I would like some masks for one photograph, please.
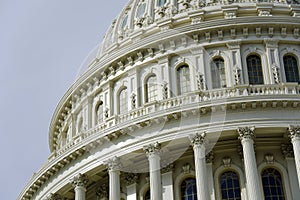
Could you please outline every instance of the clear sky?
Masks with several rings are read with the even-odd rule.
[[[0,0],[0,89],[0,150],[2,157],[0,167],[1,176],[0,181],[0,199],[5,200],[14,200],[29,181],[31,175],[45,163],[50,153],[48,143],[48,131],[53,112],[60,99],[75,80],[82,62],[92,49],[101,42],[105,32],[113,20],[121,11],[128,0]]]

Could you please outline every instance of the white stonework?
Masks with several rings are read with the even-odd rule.
[[[50,127],[49,137],[50,155],[47,163],[36,172],[17,199],[22,200],[148,200],[183,200],[189,193],[194,199],[203,200],[228,199],[226,191],[233,190],[236,196],[231,199],[251,200],[262,199],[267,195],[268,186],[265,180],[276,177],[280,199],[291,200],[299,199],[300,165],[300,42],[300,1],[261,1],[145,0],[130,0],[121,13],[109,28],[95,58],[87,65],[85,70],[62,98],[54,112]],[[225,186],[228,180],[235,184],[234,189]],[[187,193],[187,187],[193,192]]]

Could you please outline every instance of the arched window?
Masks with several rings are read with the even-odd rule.
[[[247,57],[247,66],[248,74],[249,84],[262,84],[264,83],[263,76],[261,61],[261,58],[257,55],[251,55]]]
[[[186,178],[186,179],[182,181],[181,186],[181,200],[197,200],[197,194],[196,183],[196,179],[194,178]]]
[[[188,92],[191,91],[190,77],[190,73],[189,66],[187,65],[182,65],[184,66],[180,66],[177,70],[177,75],[178,91],[178,95],[183,94]]]
[[[222,200],[240,200],[241,198],[241,194],[239,180],[238,176],[235,172],[231,171],[226,171],[228,172],[224,172],[220,177],[220,186],[221,190]]]
[[[263,187],[265,200],[285,200],[283,185],[281,175],[276,169],[272,168],[268,168],[264,170],[263,170],[261,175],[262,179],[262,183]]]
[[[125,88],[121,90],[119,94],[119,114],[124,114],[128,112],[128,99],[127,88]]]
[[[151,75],[150,78],[149,76],[146,82],[145,88],[146,98],[146,102],[151,102],[156,100],[157,98],[157,79],[155,75]]]
[[[146,3],[143,3],[139,5],[136,12],[136,17],[139,18],[143,16],[146,10]]]
[[[144,196],[144,200],[150,200],[150,187],[146,192]]]
[[[103,102],[101,102],[103,101],[99,102],[96,108],[96,124],[99,124],[103,122],[103,114],[104,110],[103,107]]]
[[[212,61],[211,65],[212,83],[212,88],[221,88],[226,87],[226,76],[225,71],[224,60],[221,58],[216,58]]]
[[[78,123],[77,129],[77,133],[81,133],[79,132],[83,131],[83,119],[84,118],[80,117]]]
[[[295,57],[291,55],[286,55],[283,57],[285,73],[286,77],[286,82],[295,82],[300,83],[299,76],[299,71],[297,61]]]
[[[165,5],[167,0],[158,0],[157,2],[157,6],[160,7],[161,7]]]
[[[123,19],[121,25],[121,29],[124,30],[127,24],[128,19],[128,15],[126,14]]]

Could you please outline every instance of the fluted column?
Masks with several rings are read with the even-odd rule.
[[[161,147],[159,143],[154,143],[156,144],[151,144],[144,147],[144,150],[148,158],[149,162],[150,185],[150,196],[151,200],[161,200],[162,198],[162,185],[161,181],[160,162],[160,151]]]
[[[289,126],[288,133],[291,140],[293,146],[294,156],[297,172],[299,186],[300,184],[300,126]]]
[[[209,192],[207,182],[207,177],[206,160],[206,156],[205,158],[207,140],[205,131],[204,132],[200,134],[198,133],[190,138],[190,139],[192,143],[194,152],[195,168],[196,177],[197,195],[197,199],[200,200],[206,200],[210,199],[209,196]]]
[[[261,192],[260,184],[257,167],[256,160],[253,143],[254,133],[255,128],[253,127],[245,127],[241,128],[238,128],[239,140],[240,138],[243,150],[244,164],[246,179],[247,184],[248,198],[252,200],[260,200],[262,195],[262,190]]]
[[[71,181],[72,185],[73,183],[75,194],[75,200],[85,200],[86,190],[87,185],[89,181],[87,175],[83,174],[78,174],[78,175],[74,177]]]
[[[105,163],[108,169],[109,173],[109,199],[112,200],[120,200],[120,169],[121,165],[120,160],[118,157],[113,157],[115,158],[110,159],[107,161]]]

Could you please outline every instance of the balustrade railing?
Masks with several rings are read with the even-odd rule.
[[[161,114],[171,113],[175,110],[184,106],[193,106],[196,104],[201,103],[204,105],[208,106],[216,101],[229,101],[235,97],[245,97],[250,96],[259,98],[260,97],[269,97],[274,100],[278,95],[282,96],[299,95],[300,93],[300,86],[295,83],[286,83],[288,84],[272,85],[242,85],[229,88],[214,89],[214,90],[197,91],[185,94],[181,96],[174,97],[146,104],[140,107],[130,111],[126,114],[122,115],[116,115],[111,117],[104,120],[104,122],[86,131],[83,131],[72,140],[57,151],[57,155],[64,153],[68,149],[80,142],[82,140],[94,134],[101,134],[105,136],[107,129],[115,127],[117,124],[119,128],[126,127],[129,121],[137,121],[152,115],[157,116],[163,112],[165,112]],[[300,101],[300,95],[299,98]]]

